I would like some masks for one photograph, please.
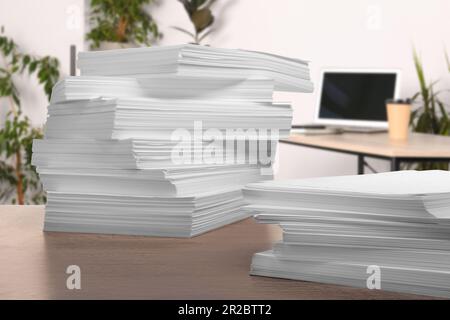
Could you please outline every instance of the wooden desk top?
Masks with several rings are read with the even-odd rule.
[[[345,133],[343,134],[309,135],[292,134],[288,139],[280,140],[283,142],[344,152],[357,153],[391,158],[395,157],[402,158],[450,158],[450,137],[426,134],[411,133],[407,142],[398,142],[390,141],[387,133],[373,133],[369,134],[355,133]]]
[[[246,220],[192,239],[182,239],[57,233],[42,233],[44,206],[0,206],[0,299],[54,299],[87,298],[116,299],[120,298],[137,299],[319,299],[396,299],[421,298],[417,296],[305,282],[252,276],[248,274],[252,254],[270,248],[275,240],[280,238],[280,229],[275,226],[257,224],[251,219]],[[81,267],[81,290],[66,290],[66,267],[75,264]]]

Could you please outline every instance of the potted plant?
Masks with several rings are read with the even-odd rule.
[[[411,114],[410,125],[413,132],[450,136],[450,116],[445,105],[439,97],[440,92],[435,90],[436,81],[432,81],[429,83],[426,81],[422,63],[415,49],[413,55],[414,63],[419,82],[419,86],[420,90],[413,96],[413,101],[417,107]],[[436,169],[447,170],[449,169],[449,163],[423,162],[415,166],[415,169],[424,170]],[[447,55],[446,57],[449,70],[450,72],[450,62]]]
[[[192,23],[195,30],[192,32],[180,27],[172,27],[175,29],[184,33],[188,35],[192,38],[194,44],[200,44],[212,31],[211,27],[214,22],[214,17],[211,10],[211,7],[215,0],[179,0],[182,4]]]
[[[91,48],[103,50],[131,47],[142,45],[150,46],[152,42],[158,39],[162,36],[158,29],[157,25],[152,17],[146,10],[146,6],[151,4],[155,0],[91,0],[91,14],[90,21],[92,28],[87,34],[87,40],[91,41]]]
[[[32,143],[33,139],[42,138],[42,130],[38,128],[33,128],[29,119],[22,112],[19,93],[15,81],[19,75],[36,75],[49,100],[54,84],[59,80],[59,63],[57,59],[49,56],[39,57],[23,53],[13,40],[3,35],[3,27],[0,34],[0,55],[5,64],[0,66],[0,98],[6,99],[9,108],[0,130],[0,201],[21,204],[31,203],[36,204],[45,203],[46,197],[34,167],[31,166]]]

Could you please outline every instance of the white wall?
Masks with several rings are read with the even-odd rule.
[[[434,79],[442,78],[442,85],[449,87],[450,81],[446,76],[443,52],[444,43],[450,48],[450,0],[411,1],[403,0],[270,0],[218,0],[214,10],[217,18],[215,25],[217,29],[207,42],[214,46],[260,50],[311,60],[312,79],[316,82],[319,70],[324,66],[343,67],[367,67],[398,68],[403,70],[402,96],[410,96],[418,88],[411,57],[412,43],[416,46],[422,55],[427,75]],[[84,44],[84,20],[75,12],[84,13],[84,0],[1,0],[0,5],[0,23],[24,50],[37,54],[49,54],[60,58],[64,74],[69,73],[69,44],[76,44],[80,49]],[[299,177],[354,173],[356,169],[356,158],[349,156],[285,145],[280,145],[280,163],[278,177]],[[191,27],[181,4],[175,0],[160,0],[160,5],[151,7],[152,12],[165,36],[160,44],[176,44],[190,41],[186,36],[175,30],[171,26]],[[24,80],[19,83],[25,109],[37,126],[45,121],[46,101],[44,94],[35,88],[35,81]],[[292,101],[295,110],[294,123],[312,122],[315,94],[282,94],[281,97]],[[386,171],[389,166],[377,160],[376,167]]]
[[[69,48],[72,43],[79,48],[83,48],[84,42],[84,0],[0,0],[0,26],[4,26],[6,35],[12,38],[20,47],[25,52],[37,55],[49,55],[57,57],[60,62],[63,76],[69,74],[70,62]],[[46,116],[47,99],[42,89],[38,87],[38,83],[35,76],[31,78],[21,76],[17,82],[24,111],[31,119],[34,125],[41,125],[45,122]],[[0,99],[0,117],[3,117],[7,105],[4,99]]]
[[[450,82],[446,74],[446,67],[443,53],[444,43],[450,48],[450,0],[411,1],[403,0],[276,0],[218,0],[215,10],[217,17],[217,28],[208,41],[212,46],[260,50],[311,60],[312,79],[317,82],[319,70],[324,67],[353,67],[398,68],[403,70],[402,96],[409,97],[417,90],[417,82],[412,61],[412,45],[415,45],[422,56],[427,75],[434,79],[442,78],[442,84],[449,88]],[[356,157],[281,144],[278,178],[316,176],[339,174],[352,174],[356,172]],[[162,44],[173,44],[189,41],[188,37],[169,27],[173,25],[191,28],[187,17],[178,1],[164,1],[162,5],[153,12],[165,34]],[[294,108],[294,123],[303,123],[312,121],[316,94],[284,94],[279,96],[292,101]],[[382,161],[369,161],[379,170],[388,170],[388,164]]]

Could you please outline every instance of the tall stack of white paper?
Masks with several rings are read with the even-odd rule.
[[[188,45],[170,47],[129,49],[80,53],[78,62],[82,75],[78,77],[70,77],[58,83],[53,90],[44,139],[34,141],[32,162],[36,166],[48,196],[44,230],[55,231],[84,232],[190,237],[247,217],[247,213],[242,210],[243,200],[241,188],[246,184],[272,178],[271,167],[278,139],[289,135],[292,113],[290,105],[271,101],[274,88],[307,92],[312,91],[307,62],[262,53]]]
[[[450,171],[401,171],[367,175],[332,177],[284,181],[269,181],[250,184],[244,190],[247,212],[254,214],[258,222],[279,224],[283,231],[283,239],[272,250],[255,254],[250,271],[255,275],[331,283],[445,297],[450,297]]]

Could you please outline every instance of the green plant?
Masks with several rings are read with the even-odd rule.
[[[49,100],[52,88],[59,78],[59,63],[57,59],[49,56],[39,57],[21,52],[13,40],[3,35],[2,27],[0,38],[0,54],[3,59],[3,65],[0,69],[0,98],[6,99],[9,109],[0,132],[0,201],[9,200],[13,203],[23,204],[28,203],[45,203],[45,196],[34,167],[31,166],[32,140],[42,137],[42,129],[33,128],[29,119],[22,112],[19,92],[15,83],[18,76],[25,75],[36,75]]]
[[[91,16],[90,21],[94,26],[87,35],[87,39],[92,41],[92,48],[99,48],[100,42],[105,41],[125,43],[127,42],[140,44],[151,45],[152,41],[160,38],[161,34],[152,16],[145,10],[145,6],[154,2],[154,0],[91,0]]]
[[[412,113],[410,123],[411,127],[414,132],[443,135],[447,136],[450,135],[450,125],[449,114],[444,103],[439,99],[440,91],[436,91],[435,86],[438,81],[434,81],[427,83],[424,72],[423,65],[415,49],[413,55],[414,63],[419,82],[420,90],[414,95],[412,99],[419,106]],[[445,170],[449,169],[449,163],[422,162],[416,166],[416,169],[423,170],[438,169]],[[449,71],[450,71],[450,63],[448,63]],[[446,56],[448,62],[448,56]]]
[[[211,6],[216,0],[179,0],[182,4],[190,19],[194,27],[194,32],[191,32],[183,28],[177,27],[172,27],[178,30],[189,35],[193,40],[195,44],[200,44],[212,31],[211,27],[214,22],[214,17],[211,10]]]

